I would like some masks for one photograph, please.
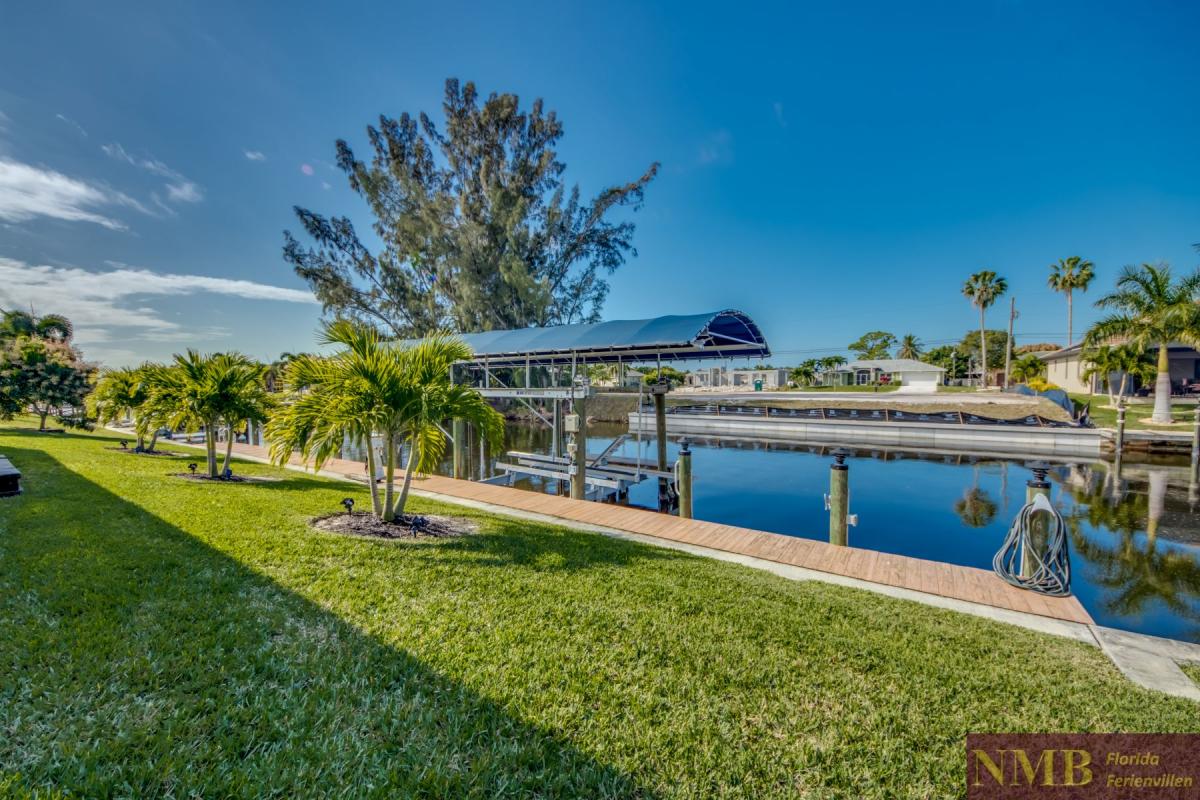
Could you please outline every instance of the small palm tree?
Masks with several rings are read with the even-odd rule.
[[[1090,380],[1093,376],[1101,378],[1105,384],[1111,405],[1116,406],[1125,396],[1131,377],[1147,383],[1154,379],[1156,372],[1156,364],[1152,357],[1130,345],[1111,346],[1103,345],[1085,352],[1084,360],[1087,365],[1081,377]],[[1115,396],[1113,390],[1112,375],[1121,375]]]
[[[108,425],[126,416],[132,417],[137,438],[135,452],[153,452],[156,444],[158,426],[153,424],[144,407],[149,396],[146,364],[142,367],[111,369],[102,372],[87,400],[88,412],[96,417],[99,424]],[[152,441],[146,446],[147,431],[152,431]]]
[[[186,354],[176,354],[171,365],[151,365],[146,368],[149,396],[144,407],[152,418],[163,421],[170,427],[203,427],[205,433],[207,470],[210,479],[218,477],[216,432],[223,423],[227,426],[229,436],[222,470],[229,469],[235,427],[248,420],[260,422],[266,419],[272,402],[263,382],[265,367],[237,353],[202,354],[190,349]]]
[[[811,386],[817,377],[817,372],[813,365],[805,363],[798,366],[790,370],[789,374],[789,378],[799,386]]]
[[[1100,378],[1104,385],[1109,397],[1110,405],[1116,406],[1116,401],[1112,388],[1111,376],[1121,371],[1117,363],[1117,348],[1107,345],[1103,345],[1083,352],[1083,361],[1086,366],[1081,376],[1085,380],[1089,381],[1089,387],[1094,376]]]
[[[1072,296],[1075,289],[1085,293],[1094,278],[1094,264],[1077,256],[1071,256],[1050,265],[1049,287],[1054,291],[1064,293],[1067,299],[1067,347],[1073,345],[1073,313]]]
[[[923,346],[919,339],[913,334],[907,334],[902,337],[897,353],[897,358],[904,359],[919,359],[923,353]]]
[[[1174,340],[1200,346],[1200,270],[1174,280],[1169,265],[1144,264],[1139,267],[1128,266],[1121,273],[1115,291],[1099,299],[1096,304],[1098,308],[1111,309],[1114,313],[1097,322],[1088,332],[1084,341],[1093,346],[1118,338],[1142,353],[1157,345],[1158,352],[1154,410],[1150,421],[1162,424],[1171,424],[1170,401],[1169,346]]]
[[[963,293],[979,310],[981,355],[980,359],[981,387],[987,389],[987,358],[985,312],[997,299],[1007,292],[1007,281],[990,270],[983,270],[970,276],[963,286]]]
[[[450,384],[450,365],[470,357],[471,352],[461,340],[440,334],[403,349],[382,341],[376,330],[343,320],[327,324],[322,331],[322,344],[341,344],[344,349],[331,357],[298,356],[285,371],[286,402],[265,427],[273,459],[283,464],[297,450],[318,468],[337,455],[345,439],[367,444],[368,475],[376,475],[375,454],[369,442],[374,434],[384,439],[384,497],[371,480],[372,512],[387,522],[404,513],[413,474],[432,471],[445,452],[445,437],[441,425],[445,420],[462,419],[474,424],[488,441],[497,447],[503,440],[503,418],[472,388]],[[411,447],[398,500],[394,504],[396,451],[406,440]]]
[[[1028,383],[1033,379],[1041,377],[1046,373],[1047,367],[1046,362],[1032,353],[1019,358],[1013,363],[1011,374],[1014,379],[1023,383]]]

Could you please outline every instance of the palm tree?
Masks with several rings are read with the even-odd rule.
[[[331,357],[299,356],[289,366],[285,373],[286,402],[266,426],[272,459],[284,464],[296,449],[318,468],[338,453],[345,439],[367,443],[368,475],[376,475],[374,449],[368,445],[376,433],[384,439],[384,496],[380,498],[377,485],[370,481],[373,513],[387,522],[404,513],[413,474],[434,470],[446,447],[441,424],[447,419],[463,419],[475,425],[492,445],[498,446],[503,440],[503,419],[474,389],[450,384],[450,364],[470,357],[471,351],[458,339],[437,334],[405,349],[383,342],[376,331],[344,320],[326,324],[322,331],[322,344],[339,344],[345,348]],[[410,443],[409,458],[399,499],[394,503],[396,452],[406,439]]]
[[[144,409],[149,395],[147,381],[147,365],[137,368],[108,369],[102,372],[86,402],[89,412],[96,417],[99,424],[108,425],[127,415],[132,418],[137,438],[135,452],[154,452],[157,436],[157,428]],[[149,446],[145,446],[147,431],[154,430]]]
[[[58,314],[50,314],[38,317],[31,312],[15,310],[0,312],[0,340],[15,338],[19,336],[34,336],[59,342],[68,342],[73,337],[73,326],[66,317]]]
[[[1139,267],[1126,266],[1118,280],[1115,291],[1099,299],[1096,306],[1116,312],[1096,323],[1088,332],[1084,341],[1093,346],[1114,339],[1121,339],[1141,353],[1154,346],[1158,348],[1154,411],[1150,419],[1153,423],[1171,424],[1170,402],[1169,345],[1173,340],[1200,347],[1200,307],[1196,304],[1200,291],[1200,269],[1174,281],[1169,265],[1144,264]]]
[[[805,363],[790,370],[789,374],[789,378],[799,386],[809,386],[815,381],[817,373],[813,365]]]
[[[1092,386],[1092,377],[1098,377],[1102,380],[1108,395],[1111,407],[1116,405],[1111,378],[1113,374],[1120,372],[1117,362],[1117,348],[1107,345],[1103,345],[1086,351],[1082,354],[1082,359],[1086,367],[1080,376]]]
[[[981,356],[980,360],[981,388],[987,388],[987,360],[985,314],[987,308],[1008,291],[1006,280],[990,270],[983,270],[970,276],[963,286],[963,293],[979,310]]]
[[[210,478],[218,478],[216,442],[216,432],[223,422],[228,428],[229,436],[222,471],[229,469],[235,427],[248,419],[258,422],[265,420],[271,405],[271,399],[265,388],[263,377],[266,367],[237,353],[202,354],[189,349],[186,354],[176,354],[171,365],[151,365],[146,368],[149,396],[143,407],[151,417],[162,420],[171,428],[184,426],[205,428],[207,471]]]
[[[897,358],[904,359],[919,359],[923,352],[923,346],[919,339],[913,334],[907,334],[902,337],[897,354]]]
[[[1157,372],[1154,360],[1146,354],[1129,345],[1112,346],[1103,345],[1084,352],[1084,361],[1087,365],[1082,374],[1083,379],[1089,380],[1094,376],[1103,379],[1112,406],[1116,406],[1124,397],[1129,386],[1129,378],[1133,377],[1145,382],[1152,380]],[[1115,373],[1121,376],[1115,396],[1113,390],[1112,377]]]
[[[1067,347],[1073,345],[1073,317],[1072,294],[1075,289],[1085,293],[1094,278],[1094,264],[1077,256],[1071,256],[1051,265],[1048,284],[1051,289],[1065,294],[1067,299]]]
[[[1026,383],[1045,374],[1047,367],[1046,362],[1034,354],[1028,354],[1017,359],[1012,366],[1012,377],[1021,383]]]

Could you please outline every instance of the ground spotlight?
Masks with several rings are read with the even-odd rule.
[[[341,505],[345,508],[347,514],[351,514],[354,506],[355,502],[353,498],[346,498],[341,501]]]

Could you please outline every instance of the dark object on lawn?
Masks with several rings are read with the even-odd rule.
[[[0,455],[0,497],[5,497],[18,495],[21,493],[20,482],[21,473],[16,469],[6,457]]]
[[[129,448],[127,447],[128,443],[127,440],[121,440],[120,442],[120,446],[122,450],[126,450]]]
[[[354,498],[345,498],[341,501],[341,505],[345,508],[347,514],[352,514],[355,503]]]
[[[195,475],[198,465],[194,462],[192,462],[187,465],[189,470],[191,474]]]
[[[231,467],[227,467],[223,470],[222,479],[229,480],[233,478],[233,473]]]

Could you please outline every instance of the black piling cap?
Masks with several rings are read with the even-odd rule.
[[[682,438],[680,441],[680,455],[691,455],[691,450],[690,452],[689,447],[690,441],[686,438]]]
[[[830,453],[835,458],[835,464],[831,465],[831,469],[837,469],[844,470],[849,468],[845,465],[845,461],[848,456],[852,455],[851,451],[844,448],[837,448]]]
[[[1047,462],[1041,461],[1030,462],[1028,466],[1034,474],[1034,478],[1026,483],[1028,487],[1035,488],[1050,488],[1050,483],[1045,479],[1051,467]]]

